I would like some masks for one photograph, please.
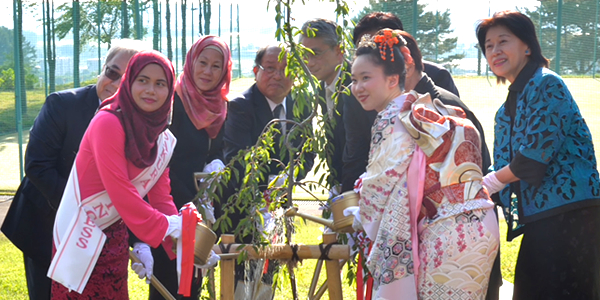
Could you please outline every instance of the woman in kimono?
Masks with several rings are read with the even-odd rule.
[[[168,163],[175,144],[174,136],[167,130],[174,90],[174,72],[171,62],[161,53],[154,51],[142,51],[134,56],[129,63],[117,93],[103,102],[98,113],[92,120],[83,138],[57,214],[54,230],[55,253],[48,275],[54,280],[52,288],[52,299],[128,299],[127,281],[128,275],[127,267],[129,255],[128,228],[143,242],[134,245],[134,252],[148,268],[141,276],[151,277],[152,258],[149,247],[163,246],[171,250],[171,237],[179,237],[181,222],[170,194]]]
[[[374,36],[363,39],[358,48],[352,68],[352,92],[365,110],[376,110],[378,115],[372,128],[372,136],[368,166],[358,185],[360,193],[360,221],[372,245],[367,258],[367,266],[374,280],[373,298],[381,299],[485,299],[490,272],[499,246],[498,229],[491,200],[481,184],[481,143],[478,132],[460,108],[444,105],[439,100],[430,98],[429,94],[420,95],[413,91],[405,92],[404,87],[406,68],[414,68],[414,62],[404,40],[397,31],[383,29]]]

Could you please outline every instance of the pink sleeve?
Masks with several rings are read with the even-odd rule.
[[[113,204],[130,230],[141,240],[156,248],[162,241],[168,228],[168,222],[165,216],[141,198],[138,192],[131,182],[128,170],[128,162],[125,156],[125,134],[118,118],[110,113],[106,113],[105,117],[97,118],[90,144],[96,162],[100,178]],[[161,176],[162,185],[165,181]]]
[[[148,193],[148,199],[151,206],[155,208],[160,212],[166,215],[177,215],[178,211],[173,201],[171,194],[171,190],[169,172],[169,168],[167,168],[153,187]]]

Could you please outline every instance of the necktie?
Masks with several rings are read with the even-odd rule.
[[[325,89],[326,93],[326,99],[327,110],[329,118],[333,118],[334,102],[332,98],[333,93],[330,89],[327,88]]]
[[[284,108],[282,104],[278,104],[273,111],[273,118],[276,119],[281,119],[285,120],[285,112]],[[281,125],[282,133],[285,132],[286,129],[286,125],[283,121],[282,123],[278,123]],[[283,116],[282,114],[283,112]]]

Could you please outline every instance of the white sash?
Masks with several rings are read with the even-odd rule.
[[[81,294],[85,287],[93,270],[107,237],[102,230],[113,224],[121,218],[105,190],[81,200],[76,165],[74,164],[67,183],[57,214],[54,227],[53,240],[57,251],[52,260],[47,276],[60,283],[69,289]],[[139,174],[132,182],[141,197],[144,197],[157,181],[165,170],[172,154],[177,140],[168,129],[159,136],[157,143],[157,157],[154,163]]]

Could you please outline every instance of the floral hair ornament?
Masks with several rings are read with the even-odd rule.
[[[374,49],[377,49],[377,44],[374,42],[373,41],[372,37],[368,34],[366,34],[361,37],[361,41],[359,43],[358,48],[363,47],[370,47]]]
[[[394,62],[394,57],[393,46],[401,43],[400,40],[401,38],[403,43],[400,45],[405,45],[404,39],[400,36],[390,29],[381,29],[382,33],[374,37],[373,41],[378,45],[380,52],[382,60],[386,60],[385,50],[389,48],[390,53],[391,61]]]

